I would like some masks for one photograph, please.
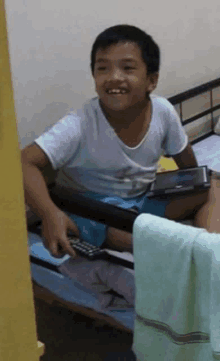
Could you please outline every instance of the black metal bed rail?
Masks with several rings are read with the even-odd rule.
[[[213,89],[214,89],[220,86],[220,78],[219,78],[217,79],[216,79],[201,85],[193,88],[169,98],[167,99],[174,105],[180,105],[180,118],[183,125],[186,125],[193,122],[198,119],[203,117],[209,114],[211,114],[211,131],[199,137],[192,141],[191,140],[191,144],[194,144],[214,133],[214,118],[213,114],[216,110],[220,109],[220,104],[213,106]],[[182,104],[183,102],[206,92],[210,92],[210,108],[193,116],[187,119],[183,119],[183,113]]]
[[[174,105],[189,99],[199,94],[201,94],[210,90],[212,90],[217,87],[220,86],[220,78],[216,79],[201,85],[193,88],[181,93],[171,97],[168,100]]]

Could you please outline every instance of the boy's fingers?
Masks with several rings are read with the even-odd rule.
[[[68,253],[71,257],[75,258],[76,254],[74,250],[71,246],[69,241],[67,237],[63,237],[61,246],[63,247],[64,252]]]
[[[48,241],[44,236],[43,238],[43,242],[45,247],[50,253],[53,257],[60,258],[64,256],[65,255],[65,251],[63,247],[61,245],[58,240]]]
[[[65,250],[66,248],[66,252],[72,257],[75,258],[76,256],[76,254],[74,250],[70,245],[69,243],[67,246],[66,244]]]
[[[72,247],[71,247],[68,239],[66,237],[65,240],[59,241],[58,240],[51,243],[47,242],[44,238],[44,245],[46,249],[50,252],[52,256],[58,258],[62,258],[67,252],[71,257],[75,258],[76,254]]]
[[[67,242],[63,243],[65,242],[60,243],[62,242],[56,244],[52,244],[50,247],[50,253],[51,253],[53,257],[60,258],[62,258],[67,252],[71,257],[75,258],[76,255],[75,252],[69,244],[68,240]]]
[[[71,247],[67,234],[66,235],[67,229],[71,231],[72,235],[77,236],[79,233],[78,229],[74,222],[70,219],[64,214],[63,213],[63,217],[61,220],[61,225],[59,226],[60,223],[58,221],[58,226],[56,230],[50,228],[51,232],[47,232],[44,236],[45,231],[43,227],[42,237],[43,235],[43,241],[45,246],[51,254],[53,256],[59,258],[63,257],[67,252],[71,257],[75,258],[76,254],[72,247]]]
[[[64,256],[62,255],[64,255],[61,247],[59,247],[59,244],[55,242],[53,242],[50,246],[49,248],[50,252],[53,257],[60,258]]]

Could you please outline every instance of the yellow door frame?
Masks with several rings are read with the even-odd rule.
[[[5,8],[4,0],[0,0],[0,165],[1,169],[0,178],[0,265],[1,285],[0,308],[0,360],[15,361],[39,361],[39,357],[43,354],[44,345],[37,341],[34,304],[27,241],[27,233],[25,217],[24,193],[23,186],[20,153],[14,106],[12,82],[10,68],[7,31]]]

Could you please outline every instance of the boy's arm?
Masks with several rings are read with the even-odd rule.
[[[40,148],[35,144],[25,148],[21,153],[21,157],[22,165],[25,199],[27,203],[42,220],[42,237],[43,235],[45,245],[54,257],[58,257],[63,256],[63,253],[67,253],[74,257],[76,256],[70,245],[67,236],[67,231],[70,230],[77,236],[79,235],[78,229],[74,222],[69,219],[66,214],[59,209],[51,199],[43,174],[44,169],[51,166],[48,158]]]
[[[36,144],[31,144],[33,145],[28,146],[22,150],[21,155],[22,166],[24,187],[25,197],[26,202],[35,212],[42,219],[48,212],[52,212],[56,211],[56,206],[52,201],[49,194],[44,176],[43,175],[43,170],[46,168],[52,167],[47,156],[45,154]]]
[[[188,144],[186,148],[180,153],[172,157],[175,161],[180,170],[181,169],[182,169],[194,167],[198,167],[198,164],[193,150],[190,144]]]

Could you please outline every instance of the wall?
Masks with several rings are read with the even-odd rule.
[[[195,86],[219,77],[219,53],[218,49],[220,25],[220,4],[218,0],[193,0],[189,2],[180,2],[175,0],[157,1],[137,0],[133,3],[122,0],[105,1],[101,0],[85,1],[61,0],[6,0],[6,5],[11,61],[18,128],[20,138],[21,148],[32,141],[50,125],[54,123],[70,109],[80,107],[85,100],[95,95],[94,87],[89,65],[90,50],[95,37],[103,30],[111,25],[126,23],[138,26],[153,36],[161,49],[162,61],[159,84],[156,93],[168,97]]]

